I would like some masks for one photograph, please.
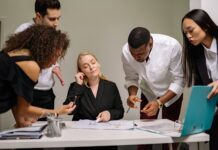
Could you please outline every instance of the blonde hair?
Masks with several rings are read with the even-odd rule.
[[[98,64],[99,62],[97,58],[94,54],[89,51],[85,51],[81,52],[78,56],[77,61],[77,72],[82,72],[80,66],[80,62],[79,62],[81,58],[82,57],[88,55],[93,56],[97,62]],[[100,70],[99,78],[105,80],[107,80],[105,76],[101,73],[101,72]],[[88,78],[86,78],[88,77],[84,78],[84,83],[87,87],[88,85]]]

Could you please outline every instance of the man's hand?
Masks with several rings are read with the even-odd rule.
[[[136,101],[137,102],[141,102],[142,100],[136,96],[134,95],[135,96],[132,95],[128,97],[127,101],[127,105],[131,108],[137,109],[139,107],[135,106]]]
[[[157,114],[159,108],[159,104],[158,104],[157,100],[153,100],[149,102],[141,111],[141,112],[146,113],[147,116],[153,116]]]
[[[60,82],[63,87],[65,83],[63,77],[59,66],[55,66],[52,70],[52,74],[53,73],[57,76],[60,81]]]

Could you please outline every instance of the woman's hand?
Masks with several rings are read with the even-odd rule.
[[[207,86],[213,87],[212,88],[212,89],[210,93],[209,93],[207,98],[209,99],[214,96],[218,94],[218,81],[215,81],[211,83]]]
[[[99,113],[97,117],[96,118],[96,122],[106,122],[110,120],[111,116],[109,111],[104,111],[100,113]]]
[[[78,84],[82,85],[83,83],[84,78],[85,74],[81,72],[79,72],[75,75],[75,79]]]
[[[37,121],[38,118],[36,118],[30,117],[32,118],[28,117],[30,118],[24,117],[20,117],[16,119],[16,124],[14,126],[15,128],[26,127],[30,126]]]
[[[75,109],[76,105],[72,102],[68,103],[70,104],[60,106],[55,112],[59,114],[57,115],[69,114],[70,113]]]

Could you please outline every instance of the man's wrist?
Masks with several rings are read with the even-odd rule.
[[[163,107],[163,103],[158,99],[156,100],[158,104],[158,107],[159,109]]]

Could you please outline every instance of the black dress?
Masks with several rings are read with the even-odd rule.
[[[75,95],[77,99],[76,102],[77,107],[73,113],[73,120],[86,119],[95,120],[99,113],[106,110],[110,112],[111,116],[111,120],[121,119],[123,117],[124,111],[121,98],[117,87],[116,84],[110,81],[100,79],[98,90],[97,92],[97,96],[95,98],[90,88],[85,86],[86,85],[80,85],[75,82],[71,83],[71,84],[68,91],[67,97],[64,103],[64,104],[68,104],[71,101],[75,101]]]
[[[90,88],[85,86],[86,85],[80,85],[75,82],[71,83],[71,84],[68,91],[67,97],[64,103],[64,104],[68,104],[70,101],[74,101],[76,95],[76,102],[75,102],[77,106],[73,113],[73,115],[74,115],[72,120],[86,119],[95,120],[99,113],[106,110],[110,112],[111,118],[109,119],[113,120],[120,119],[123,117],[124,111],[121,98],[117,87],[116,84],[110,81],[104,80],[100,80],[98,89],[97,94],[95,98]],[[65,150],[117,150],[117,146],[100,146],[98,147],[81,147],[69,148],[65,148]]]
[[[0,113],[3,113],[7,111],[17,104],[17,96],[21,96],[22,97],[30,103],[32,102],[33,96],[33,88],[36,83],[37,82],[32,81],[16,63],[16,62],[21,61],[31,61],[33,60],[31,56],[15,56],[11,57],[6,53],[2,51],[0,53]]]

